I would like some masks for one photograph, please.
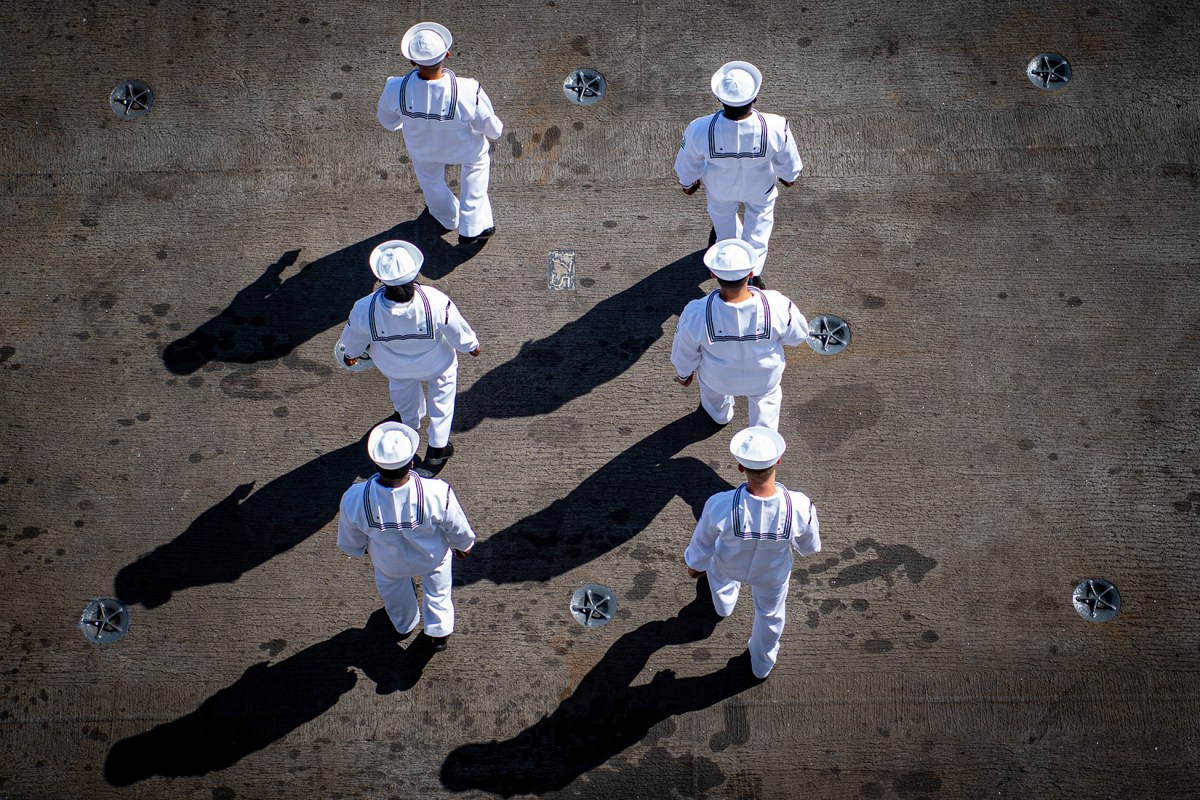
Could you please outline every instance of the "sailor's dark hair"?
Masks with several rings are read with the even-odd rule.
[[[400,303],[405,303],[410,301],[415,294],[415,290],[416,280],[400,285],[389,285],[384,287],[384,296],[389,300]]]

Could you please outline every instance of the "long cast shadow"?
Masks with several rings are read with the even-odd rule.
[[[449,753],[440,770],[441,783],[451,791],[481,790],[509,797],[519,794],[538,794],[563,789],[581,775],[601,765],[645,737],[652,727],[673,716],[699,710],[716,704],[760,683],[752,674],[747,653],[731,659],[722,669],[704,676],[678,679],[672,670],[659,671],[648,684],[632,686],[653,653],[666,646],[694,642],[710,636],[720,618],[715,613],[705,580],[697,581],[697,597],[671,619],[649,622],[622,636],[554,712],[508,741],[466,744]]]
[[[281,280],[281,274],[298,260],[301,250],[288,250],[255,281],[238,292],[226,308],[188,334],[166,345],[162,354],[164,365],[174,374],[190,374],[211,362],[251,363],[281,358],[302,344],[331,327],[344,323],[354,302],[371,292],[376,283],[368,265],[368,255],[377,244],[393,238],[417,242],[427,258],[422,273],[426,279],[437,280],[480,251],[482,245],[454,246],[428,232],[424,211],[421,216],[317,259],[286,280]]]
[[[366,455],[366,434],[360,440],[319,457],[283,475],[253,493],[254,482],[238,486],[224,499],[201,514],[177,537],[121,569],[114,580],[115,596],[127,603],[139,603],[149,609],[164,604],[174,592],[191,587],[236,581],[241,575],[297,545],[329,523],[337,515],[341,495],[357,477],[372,475],[377,470]]]
[[[624,373],[662,336],[664,323],[693,299],[702,295],[696,287],[710,276],[702,261],[702,251],[698,251],[665,266],[621,292],[597,304],[578,319],[542,339],[525,343],[516,356],[481,376],[468,390],[458,395],[454,428],[465,431],[475,428],[483,419],[530,417],[549,413]]]
[[[472,557],[455,565],[455,585],[487,580],[498,584],[531,581],[546,581],[589,562],[628,541],[649,525],[673,497],[680,496],[690,505],[697,519],[710,495],[733,487],[704,462],[692,457],[673,458],[686,447],[716,432],[704,412],[696,411],[661,428],[613,458],[564,497],[479,542],[472,551]]]
[[[417,683],[433,653],[432,642],[421,634],[402,652],[396,647],[397,633],[382,608],[371,615],[364,628],[351,628],[275,664],[261,662],[249,667],[236,682],[205,700],[197,709],[184,717],[115,743],[108,753],[103,772],[108,783],[123,787],[152,776],[199,776],[231,766],[247,755],[264,748],[332,708],[358,681],[353,666],[362,670],[376,685],[377,695],[408,690]]]

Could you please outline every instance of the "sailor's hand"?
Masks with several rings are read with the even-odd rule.
[[[704,572],[698,571],[688,566],[687,571],[689,578],[696,579],[705,574]]]
[[[779,183],[786,187],[792,187],[795,183],[795,181],[787,181],[780,178]]]
[[[690,386],[693,380],[695,374],[694,372],[686,378],[682,378],[677,376],[674,379],[675,382],[681,386],[686,388],[686,387]]]
[[[469,350],[469,354],[473,357],[477,357],[481,354],[481,349],[478,345],[477,347],[470,351]]]
[[[688,196],[692,195],[697,191],[701,184],[701,182],[699,179],[689,186],[681,188],[683,193]]]
[[[359,359],[357,358],[350,358],[344,355],[343,356],[343,360],[346,365],[351,367],[356,365]]]

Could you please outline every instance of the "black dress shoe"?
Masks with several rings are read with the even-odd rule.
[[[752,276],[749,281],[749,285],[757,288],[761,290],[765,290],[767,288],[763,279],[760,274],[759,276]]]
[[[459,244],[471,244],[491,237],[495,232],[495,226],[491,226],[475,236],[467,236],[459,234]]]
[[[433,652],[442,652],[446,650],[448,645],[448,635],[441,637],[429,637],[432,643],[432,648]]]
[[[449,458],[454,455],[454,447],[452,442],[448,442],[446,446],[442,447],[428,447],[425,456],[422,460],[424,465],[433,469],[437,469],[443,466]]]

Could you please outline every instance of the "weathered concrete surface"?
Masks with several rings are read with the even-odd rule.
[[[5,405],[0,493],[6,598],[0,618],[0,797],[477,797],[545,791],[564,797],[1190,797],[1200,783],[1197,582],[1189,554],[1200,513],[1197,255],[1200,8],[1190,3],[996,4],[573,2],[441,8],[401,3],[315,3],[256,6],[6,3],[0,14],[10,76],[0,137],[4,193],[0,383]],[[455,68],[482,78],[508,128],[492,155],[499,235],[475,255],[426,238],[430,278],[453,296],[484,338],[484,357],[462,363],[457,456],[446,470],[483,541],[458,573],[459,630],[445,655],[383,641],[369,566],[335,550],[333,522],[340,492],[366,469],[359,437],[390,410],[383,380],[334,369],[329,355],[351,301],[371,289],[364,253],[384,236],[410,237],[422,202],[400,141],[376,126],[373,107],[407,24],[432,17],[456,32]],[[698,399],[670,383],[669,346],[677,310],[707,288],[695,257],[709,230],[702,199],[679,194],[670,165],[684,124],[712,107],[707,76],[728,58],[751,58],[767,75],[760,106],[788,116],[808,168],[780,200],[767,279],[809,313],[836,312],[853,324],[853,348],[833,359],[795,351],[785,379],[783,482],[810,493],[821,511],[825,552],[797,565],[780,664],[766,684],[748,689],[734,675],[750,624],[749,602],[713,630],[679,561],[700,502],[735,478],[724,434],[700,439],[681,421]],[[134,604],[132,634],[117,646],[91,647],[73,625],[90,597],[119,594]],[[596,580],[617,590],[621,617],[601,631],[579,629],[565,607],[572,589]],[[1071,587],[1085,576],[1114,580],[1125,602],[1114,622],[1086,624],[1070,608]],[[105,105],[109,90],[131,76],[159,92],[153,112],[140,122],[118,122]],[[1061,92],[1036,92],[1022,75],[1028,58],[1049,49],[1071,58],[1076,78]],[[580,65],[605,73],[611,94],[588,110],[566,105],[558,84]],[[547,252],[577,251],[578,291],[545,291]]]

